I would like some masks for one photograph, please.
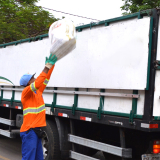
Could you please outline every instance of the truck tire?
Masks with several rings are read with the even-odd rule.
[[[44,159],[45,160],[61,160],[60,148],[59,143],[59,137],[57,127],[55,121],[53,121],[47,120],[47,125],[46,127],[42,127],[42,129],[46,134],[44,138],[42,138],[43,153]]]

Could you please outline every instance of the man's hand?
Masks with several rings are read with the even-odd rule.
[[[58,58],[54,55],[50,54],[49,58],[47,57],[46,56],[45,67],[47,67],[49,69],[56,63],[57,59]]]

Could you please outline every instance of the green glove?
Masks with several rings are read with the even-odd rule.
[[[57,57],[54,55],[50,54],[49,58],[47,57],[46,56],[45,66],[50,69],[56,62],[57,61]]]

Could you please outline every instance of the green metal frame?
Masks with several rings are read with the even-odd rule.
[[[80,32],[85,28],[90,28],[90,29],[95,26],[102,25],[109,26],[109,24],[113,22],[129,19],[138,17],[136,18],[140,19],[143,18],[144,15],[146,15],[150,16],[152,12],[152,10],[151,9],[147,9],[149,10],[140,11],[136,13],[124,16],[119,17],[106,20],[100,21],[101,22],[92,23],[76,27],[76,29],[79,33]],[[16,41],[8,43],[2,44],[0,44],[0,48],[5,48],[7,46],[12,45],[16,45],[26,42],[30,42],[34,41],[41,40],[44,38],[48,37],[48,34],[45,34],[41,35],[34,37],[29,38]]]
[[[2,91],[3,86],[1,86],[1,91],[0,102],[1,105],[3,98],[3,89]]]
[[[149,39],[149,48],[148,61],[148,65],[147,78],[146,90],[149,90],[149,81],[150,73],[151,59],[152,47],[152,43],[153,29],[153,17],[151,17],[150,22],[150,26]]]
[[[132,101],[132,111],[131,109],[132,114],[123,113],[117,112],[104,111],[103,108],[104,100],[104,96],[100,96],[100,107],[99,105],[98,110],[90,109],[80,108],[78,107],[77,109],[78,99],[78,95],[74,95],[74,104],[71,108],[71,106],[66,106],[58,105],[54,104],[54,108],[56,108],[67,109],[72,110],[72,114],[75,115],[75,111],[81,111],[95,113],[97,114],[97,118],[100,119],[102,114],[111,115],[124,117],[128,117],[129,118],[129,122],[132,122],[133,124],[133,118],[142,119],[143,117],[143,115],[137,115],[137,98],[133,98]],[[52,104],[44,104],[48,107],[52,107]],[[137,89],[136,91],[133,91],[133,94],[138,94],[138,93]],[[101,89],[101,92],[105,92],[105,89]],[[75,91],[78,91],[78,88],[76,88]]]
[[[160,120],[160,116],[154,116],[154,120]]]
[[[86,112],[95,113],[97,114],[97,118],[100,119],[102,114],[111,115],[117,116],[126,117],[130,118],[131,114],[117,112],[105,111],[103,109],[104,100],[104,96],[100,96],[100,107],[99,105],[98,110],[90,109],[80,108],[78,107],[77,109],[78,103],[78,95],[74,95],[74,105],[72,106],[66,106],[60,105],[56,105],[56,103],[54,103],[54,108],[56,108],[67,109],[72,110],[72,114],[75,115],[75,111],[79,111]],[[143,117],[143,115],[137,115],[137,100],[138,99],[134,98],[132,100],[132,110],[131,110],[133,114],[132,115],[132,120],[133,122],[133,118],[140,119],[144,118]],[[51,109],[53,112],[52,107],[53,103],[51,104],[46,104],[45,103],[46,107],[51,107]],[[133,91],[133,94],[138,94],[138,91]],[[101,88],[101,92],[103,92],[106,90],[102,89]],[[55,96],[54,94],[54,98],[56,96],[55,100],[57,97],[57,93]],[[76,88],[75,91],[78,91],[78,88]]]
[[[15,100],[15,92],[16,91],[12,90],[12,95],[11,99],[7,99],[3,98],[3,87],[5,86],[1,86],[1,94],[0,99],[0,103],[1,105],[2,101],[7,101],[11,103],[12,106],[13,104],[13,102],[21,103],[21,101],[19,100]],[[12,88],[15,88],[15,86],[12,86]]]
[[[104,103],[104,96],[100,96],[100,104],[97,112],[97,116],[100,120],[101,118],[101,114],[103,113]],[[99,91],[104,92],[105,92],[105,89],[102,89]]]
[[[129,119],[130,115],[131,114],[117,112],[103,111],[103,109],[100,113],[102,114],[111,115],[123,117],[128,117]],[[55,112],[54,111],[54,108],[68,109],[71,110],[74,108],[70,106],[68,106],[56,105],[52,103],[53,104],[45,104],[46,107],[51,107],[51,111]],[[81,111],[85,112],[96,113],[97,115],[99,114],[99,110],[90,109],[80,108],[75,108],[75,111]],[[143,117],[143,115],[139,115],[135,114],[134,113],[133,118],[142,119]],[[2,101],[6,101],[11,102],[11,100],[9,99],[2,99]],[[20,103],[22,102],[18,100],[14,100],[14,102]],[[100,119],[101,117],[102,116],[98,117]]]
[[[160,65],[160,61],[157,60],[157,64]]]
[[[156,60],[154,64],[155,64],[154,68],[157,70],[160,70],[160,61],[158,60]]]
[[[51,105],[51,110],[54,114],[54,109],[56,104],[57,98],[57,93],[54,93],[53,96],[53,101]],[[57,90],[57,87],[54,87],[54,90]]]
[[[138,15],[138,19],[142,19],[143,17],[143,16],[139,10]]]
[[[97,113],[97,116],[100,120],[101,118],[101,114],[115,115],[116,116],[129,117],[130,124],[131,123],[133,123],[133,118],[140,118],[140,119],[144,116],[140,115],[138,115],[136,114],[137,108],[137,99],[133,98],[132,103],[132,109],[130,114],[116,112],[104,111],[103,112],[104,96],[100,96],[100,104],[98,110],[88,109],[81,108],[77,108],[78,100],[78,95],[74,95],[74,102],[73,106],[66,106],[56,105],[57,97],[57,93],[54,93],[53,96],[53,100],[52,104],[46,104],[47,107],[51,107],[51,111],[54,112],[54,108],[59,108],[68,109],[72,110],[72,114],[75,115],[75,111],[82,111],[94,113]],[[114,22],[129,19],[138,17],[136,18],[140,19],[143,18],[144,15],[146,15],[150,16],[152,12],[151,8],[150,10],[140,11],[136,13],[125,16],[115,18],[102,21],[95,23],[88,24],[76,27],[77,32],[81,32],[83,29],[88,28],[92,29],[93,26],[103,25],[105,26],[109,26],[110,23]],[[152,47],[152,39],[153,21],[153,17],[151,17],[150,27],[149,44],[149,49],[148,64],[148,68],[147,81],[146,90],[150,89],[149,88],[149,84],[150,68],[151,51]],[[0,44],[0,48],[4,48],[7,46],[11,45],[15,45],[20,44],[26,42],[30,42],[34,41],[41,40],[44,38],[48,37],[48,34],[43,34],[45,35],[40,35],[36,37],[29,38],[17,41],[4,44]],[[12,91],[12,96],[11,100],[9,99],[3,99],[3,91],[1,88],[1,92],[0,103],[3,101],[10,101],[12,106],[13,102],[21,103],[21,101],[19,100],[14,100],[15,92],[16,91]],[[155,117],[154,116],[155,120],[159,120],[160,118],[160,117]],[[133,94],[138,94],[138,91],[133,91]],[[54,90],[58,89],[55,86]],[[75,91],[78,91],[78,88],[76,88]],[[104,90],[101,90],[101,92],[104,92]]]
[[[157,65],[156,70],[160,70],[160,66],[158,66]]]
[[[124,20],[134,18],[138,17],[136,18],[140,19],[143,18],[144,15],[146,15],[150,16],[152,12],[152,10],[150,9],[148,10],[140,11],[136,13],[128,15],[115,18],[102,21],[94,23],[92,23],[92,27],[95,26],[99,25],[103,25],[104,24],[105,26],[109,26],[110,23],[113,22]],[[76,27],[77,31],[81,32],[84,28],[90,28],[91,26],[90,24],[86,24],[86,25]]]
[[[74,103],[72,109],[72,114],[75,115],[75,112],[78,105],[78,95],[76,93],[74,96]],[[78,91],[80,89],[76,88],[75,87],[75,91]]]
[[[14,101],[15,95],[15,90],[12,90],[12,94],[11,101],[11,106],[12,106]],[[14,88],[15,88],[15,86],[11,87]]]
[[[15,45],[16,45],[26,42],[30,42],[34,41],[41,40],[44,38],[48,37],[48,34],[45,34],[41,35],[34,37],[29,38],[20,40],[7,43],[3,44],[0,44],[0,48],[6,48],[6,46]]]

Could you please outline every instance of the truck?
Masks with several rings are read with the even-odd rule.
[[[149,9],[128,15],[92,23],[76,27],[77,40],[76,47],[72,52],[57,62],[51,78],[43,94],[43,97],[45,102],[47,126],[41,129],[46,133],[42,140],[43,150],[45,160],[58,160],[62,159],[93,160],[98,159],[91,157],[98,151],[102,151],[106,159],[123,160],[129,159],[140,160],[160,160],[160,44],[159,46],[160,35],[159,31],[160,25],[159,19],[160,9]],[[36,72],[37,77],[40,74],[45,64],[45,57],[49,54],[50,44],[48,33],[34,37],[20,40],[8,43],[0,44],[0,134],[10,138],[14,138],[19,134],[19,130],[23,122],[23,107],[21,101],[21,93],[24,88],[18,84],[21,76],[26,73],[32,74]]]

